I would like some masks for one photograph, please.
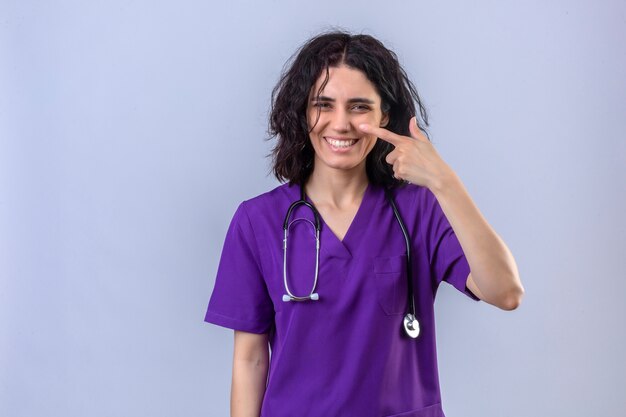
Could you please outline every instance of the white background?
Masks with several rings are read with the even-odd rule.
[[[621,415],[625,414],[626,213],[626,4],[622,1],[388,1],[246,2],[160,1],[0,1],[0,415],[10,417],[43,416],[227,416],[233,331],[202,323],[226,230],[237,203],[275,187],[265,156],[273,143],[264,141],[270,93],[287,58],[309,37],[333,26],[374,35],[396,52],[424,99],[431,118],[431,136],[442,157],[456,170],[488,221],[508,244],[518,263],[527,294],[519,310],[507,313],[485,303],[474,303],[446,284],[436,302],[439,362],[444,410],[449,417],[496,417]]]

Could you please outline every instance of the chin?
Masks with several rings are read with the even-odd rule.
[[[360,165],[365,166],[365,160],[357,160],[359,161],[351,160],[352,161],[346,160],[336,160],[334,157],[333,159],[319,160],[316,162],[319,164],[324,165],[330,168],[338,170],[346,171],[350,171],[358,169]]]

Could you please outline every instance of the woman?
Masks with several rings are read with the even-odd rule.
[[[278,141],[273,151],[274,174],[285,184],[239,205],[226,236],[214,289],[204,320],[235,330],[231,410],[232,416],[443,416],[437,370],[433,303],[439,283],[445,280],[472,299],[485,301],[507,311],[517,308],[524,292],[511,252],[478,211],[456,173],[441,159],[423,131],[428,119],[417,92],[393,53],[371,36],[334,32],[316,36],[301,47],[273,91],[269,130]],[[315,245],[315,223],[319,223],[319,246]],[[293,203],[302,199],[311,205],[299,204],[290,210]]]

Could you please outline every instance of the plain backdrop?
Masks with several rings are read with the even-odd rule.
[[[432,140],[444,160],[458,173],[483,214],[508,245],[516,259],[527,294],[520,308],[508,313],[483,302],[474,303],[447,284],[441,288],[436,302],[439,366],[444,410],[449,417],[614,416],[626,414],[626,302],[626,42],[626,3],[622,1],[319,1],[315,2],[263,1],[0,1],[0,415],[9,417],[224,416],[228,414],[233,331],[202,323],[226,229],[238,203],[279,185],[269,174],[266,124],[270,95],[285,61],[309,36],[333,27],[372,34],[395,51],[424,99],[430,115]]]

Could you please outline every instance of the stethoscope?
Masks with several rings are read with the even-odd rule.
[[[300,187],[300,199],[292,203],[287,211],[283,225],[284,232],[283,247],[283,273],[284,285],[286,292],[281,299],[285,302],[294,301],[300,302],[307,301],[315,301],[319,300],[319,295],[316,291],[319,269],[320,234],[321,224],[321,217],[315,207],[307,201],[302,184]],[[313,284],[311,290],[307,296],[297,296],[293,294],[288,285],[287,270],[287,258],[288,236],[291,225],[299,221],[305,221],[311,224],[315,231],[316,248],[315,263],[315,270]],[[403,326],[406,334],[412,338],[417,338],[420,331],[419,323],[416,317],[411,264],[410,247],[410,240],[408,232],[398,210],[391,192],[385,187],[385,195],[391,206],[395,217],[402,231],[406,245],[408,304],[409,308],[403,319]],[[299,206],[306,206],[314,213],[314,221],[304,218],[297,218],[290,222],[292,212]]]

